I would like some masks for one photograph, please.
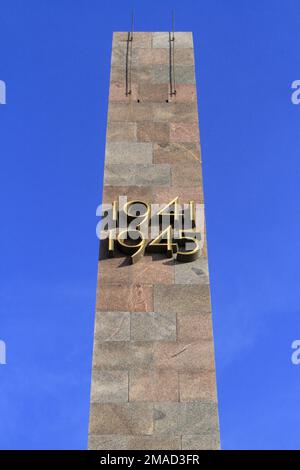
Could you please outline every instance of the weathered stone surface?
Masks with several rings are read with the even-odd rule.
[[[214,355],[213,345],[212,341],[206,340],[201,340],[193,343],[183,342],[157,342],[154,346],[154,366],[158,369],[165,369],[182,371],[187,370],[212,369],[214,368],[213,353]]]
[[[111,65],[112,67],[117,66],[122,66],[125,70],[126,62],[127,47],[127,43],[125,40],[124,42],[120,42],[117,46],[112,49]],[[131,61],[132,66],[137,66],[139,62],[138,60],[139,58],[139,49],[132,50]]]
[[[109,122],[118,121],[116,122],[125,121],[135,122],[144,121],[153,121],[153,105],[150,103],[139,103],[132,101],[126,103],[122,103],[110,102],[109,107],[108,118]]]
[[[175,46],[174,62],[176,67],[177,66],[190,65],[194,65],[194,52],[192,48],[176,48]]]
[[[175,49],[186,48],[193,48],[193,40],[191,32],[175,32],[174,36],[175,38]],[[168,32],[154,32],[152,38],[152,43],[154,48],[169,48],[170,36],[172,40],[173,35]]]
[[[137,87],[138,83],[142,81],[149,82],[154,82],[154,78],[153,65],[151,64],[146,64],[144,65],[135,66],[130,69],[130,82],[129,86]],[[110,84],[119,83],[123,83],[126,76],[126,67],[124,63],[124,66],[116,66],[112,67],[111,71]]]
[[[202,401],[197,402],[187,403],[180,403],[179,426],[182,434],[201,434],[205,432],[217,431],[219,425],[218,420],[217,405],[214,403]]]
[[[172,165],[178,165],[179,167],[196,164],[200,166],[200,149],[199,144],[195,143],[185,142],[173,142],[168,144],[164,143],[154,143],[153,147],[154,157],[154,163],[170,163],[170,161]],[[198,186],[197,186],[192,189],[200,191]]]
[[[150,342],[101,342],[96,339],[94,345],[94,362],[93,364],[95,369],[108,370],[140,369],[141,368],[146,370],[152,367],[153,363],[153,344]]]
[[[128,201],[141,200],[146,202],[151,203],[153,199],[153,187],[131,186],[104,186],[103,197],[103,203],[111,203],[116,200],[117,202],[119,199],[119,197],[126,196]]]
[[[125,165],[134,164],[143,164],[147,165],[152,163],[152,158],[153,152],[151,143],[137,142],[108,142],[106,145],[106,164],[127,164]]]
[[[130,312],[102,312],[96,311],[95,328],[95,335],[99,341],[125,341],[130,340]]]
[[[171,123],[170,126],[170,141],[173,142],[199,142],[199,129],[197,123]]]
[[[180,436],[179,420],[180,418],[180,403],[175,403],[166,402],[164,403],[156,403],[154,406],[154,434],[166,434],[174,436]]]
[[[131,313],[131,339],[137,341],[145,341],[168,340],[176,340],[176,315],[174,312],[170,313],[146,313],[141,312],[137,313]]]
[[[166,142],[166,143],[170,141],[170,129],[169,124],[165,123],[147,122],[139,122],[137,125],[137,140],[140,142]]]
[[[177,450],[181,449],[181,438],[179,437],[173,438],[167,435],[154,436],[148,435],[135,436],[113,435],[100,435],[94,434],[90,435],[89,446],[90,450]]]
[[[135,84],[132,84],[131,91],[131,95],[127,96],[126,95],[126,89],[125,85],[122,80],[121,82],[117,82],[111,83],[110,87],[110,91],[109,98],[110,102],[118,102],[129,103],[138,98],[138,90]]]
[[[166,435],[158,437],[154,436],[140,436],[135,439],[131,439],[128,449],[132,450],[177,450],[181,449],[181,440],[179,437],[175,438]]]
[[[200,314],[177,313],[177,332],[179,341],[188,342],[197,341],[201,339],[212,339],[212,323],[211,314],[207,313],[199,315]]]
[[[94,369],[92,377],[91,402],[113,403],[122,402],[128,402],[128,371],[102,371]]]
[[[217,408],[215,403],[200,401],[199,402],[187,403],[166,403],[156,404],[154,408],[154,433],[157,434],[161,433],[173,435],[190,434],[194,434],[194,435],[212,432],[215,432],[218,428]]]
[[[190,103],[180,103],[174,102],[168,102],[156,103],[152,110],[152,117],[153,121],[158,122],[194,122],[198,123],[197,109],[196,104]]]
[[[180,401],[184,402],[187,401],[191,402],[200,401],[215,401],[216,403],[217,398],[216,393],[215,374],[215,370],[208,370],[204,371],[187,371],[179,373]]]
[[[190,200],[196,203],[203,204],[203,193],[200,188],[188,187],[181,186],[179,187],[173,186],[171,187],[157,187],[153,195],[152,199],[153,203],[162,205],[167,203],[171,201],[178,196],[180,204],[188,204]]]
[[[172,286],[156,285],[154,288],[154,311],[161,312],[190,313],[202,314],[201,313],[211,312],[210,291],[208,285],[176,285]]]
[[[129,389],[129,401],[155,402],[174,401],[179,401],[178,376],[177,371],[168,370],[130,370]]]
[[[143,82],[139,83],[138,92],[139,99],[143,102],[160,102],[158,103],[164,102],[168,99],[169,95],[169,89],[168,84],[155,84]],[[188,91],[184,91],[187,95]]]
[[[153,431],[153,408],[151,404],[145,403],[103,404],[91,403],[91,411],[90,430],[91,434],[95,434],[99,433],[104,434],[123,434],[128,435],[151,434]]]
[[[199,257],[198,259],[192,262],[188,263],[175,263],[175,284],[203,284],[208,285],[209,283],[208,264],[207,259],[203,257]]]
[[[106,138],[108,142],[131,141],[137,141],[137,127],[136,123],[132,122],[112,122],[108,124]]]
[[[99,286],[103,283],[116,283],[124,285],[130,285],[134,284],[141,285],[166,284],[174,284],[174,263],[170,262],[160,254],[146,255],[137,263],[133,265],[130,262],[129,256],[120,253],[114,258],[107,258],[107,253],[101,261],[99,267],[98,276]]]
[[[151,48],[152,46],[152,33],[150,32],[138,32],[134,31],[132,36],[133,38],[132,44],[132,48]],[[128,33],[126,32],[114,32],[113,37],[113,48],[119,47],[120,45],[124,45],[124,43],[126,44],[128,37]]]
[[[194,84],[195,80],[194,67],[192,66],[185,66],[177,65],[175,70],[176,74],[176,84]],[[153,83],[169,83],[170,80],[169,67],[168,65],[159,65],[154,67],[153,68],[153,72],[152,79]]]
[[[131,165],[121,164],[108,164],[105,168],[105,177],[104,181],[106,185],[129,186],[127,185],[138,186],[151,186],[155,185],[162,186],[169,186],[171,181],[170,170],[170,166],[166,164],[156,165],[150,165],[135,164]]]
[[[182,450],[220,450],[219,430],[214,430],[216,431],[211,431],[206,433],[202,433],[197,435],[182,435]]]
[[[185,165],[172,165],[171,169],[172,177],[172,185],[176,187],[184,186],[191,187],[196,187],[202,185],[202,177],[201,168],[198,162],[193,163],[195,164]]]
[[[153,311],[153,291],[151,286],[141,285],[131,285],[131,286],[120,284],[102,284],[98,287],[96,309],[100,311],[107,311],[109,307],[110,311],[136,311],[140,312],[144,311],[149,312]]]
[[[129,449],[129,445],[131,437],[123,434],[119,435],[108,435],[94,434],[90,434],[89,437],[89,447],[88,445],[89,450],[125,450]]]
[[[164,48],[160,49],[138,50],[138,61],[139,65],[160,64],[168,64],[169,58],[168,51]]]
[[[176,87],[176,96],[175,100],[177,103],[184,102],[190,102],[195,103],[197,100],[196,88],[195,85],[191,84],[177,84]]]

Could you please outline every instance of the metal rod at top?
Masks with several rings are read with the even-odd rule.
[[[173,35],[172,39],[174,42],[175,37],[174,33],[175,29],[175,12],[173,9],[172,14],[172,29]]]
[[[134,10],[132,10],[131,26],[131,40],[130,38],[131,42],[133,39],[134,23]]]

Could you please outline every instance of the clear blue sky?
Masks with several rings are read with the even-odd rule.
[[[0,0],[0,79],[7,83],[7,105],[0,107],[1,196],[0,269],[0,338],[7,343],[7,365],[0,367],[0,447],[4,449],[23,448],[86,448],[98,245],[95,233],[96,220],[95,211],[101,195],[112,31],[129,29],[131,4],[123,1],[76,0]],[[300,0],[262,0],[138,1],[136,8],[136,30],[168,30],[171,22],[170,11],[176,7],[176,30],[190,30],[194,32],[208,232],[222,445],[224,449],[300,448],[299,426],[300,367],[291,365],[291,342],[300,337],[299,259],[300,255],[299,187],[300,175],[300,106],[291,105],[291,82],[299,78]]]

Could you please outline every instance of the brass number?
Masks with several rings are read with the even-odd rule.
[[[120,232],[117,238],[119,249],[126,254],[131,255],[131,261],[133,265],[135,263],[143,257],[147,242],[144,238],[142,232],[138,230],[134,230],[129,233],[128,230],[123,230],[125,231]],[[125,240],[131,240],[131,242],[136,241],[130,236],[134,233],[138,233],[140,241],[139,243],[125,243]],[[125,234],[129,235],[129,238],[127,235],[125,238]]]
[[[178,246],[185,246],[187,242],[191,242],[195,245],[193,249],[192,250],[182,251],[179,248],[177,251],[177,255],[176,260],[180,262],[189,262],[193,261],[198,258],[198,257],[200,253],[200,247],[197,238],[190,236],[186,236],[184,230],[180,230],[179,233],[179,238],[175,241],[177,241]],[[187,232],[191,234],[193,232]]]
[[[139,230],[141,228],[142,224],[146,222],[150,217],[150,206],[146,203],[145,202],[136,200],[137,201],[130,201],[125,204],[123,209],[129,221],[130,222],[136,219],[143,219],[137,224],[136,228]],[[137,214],[138,210],[134,211],[134,206],[141,206],[144,208],[144,212],[141,214],[142,213]]]
[[[167,257],[171,258],[173,257],[173,253],[177,251],[177,245],[174,243],[172,243],[172,229],[171,225],[170,225],[153,240],[149,243],[147,247],[147,251],[155,253],[160,253],[165,252],[167,253]],[[164,243],[163,240],[167,240]]]

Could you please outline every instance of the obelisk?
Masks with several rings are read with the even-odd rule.
[[[106,243],[101,242],[98,279],[95,324],[89,438],[89,449],[219,449],[219,433],[212,320],[206,238],[206,233],[198,258],[190,262],[178,262],[175,249],[171,254],[144,252],[137,262],[117,248],[117,243],[109,256]],[[166,204],[175,199],[185,204],[191,201],[199,205],[204,205],[193,42],[192,32],[116,32],[113,36],[108,117],[106,143],[103,202],[109,204],[126,195],[129,201],[144,201],[148,204]]]

